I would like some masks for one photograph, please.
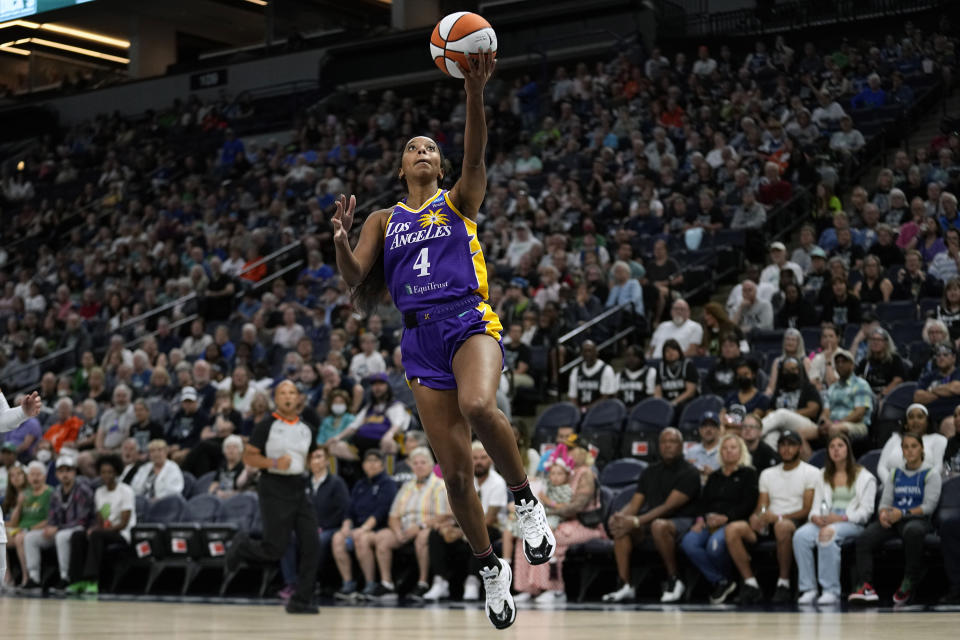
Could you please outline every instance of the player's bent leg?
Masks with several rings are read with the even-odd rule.
[[[508,564],[501,561],[493,554],[480,500],[473,483],[473,468],[470,427],[461,414],[456,391],[434,390],[415,382],[412,386],[422,424],[442,469],[451,507],[475,555],[482,564],[480,574],[485,586],[486,598],[485,611],[490,622],[498,629],[508,628],[516,620],[516,609],[511,592],[512,573]],[[511,445],[517,449],[511,430]]]
[[[477,334],[468,338],[455,354],[453,361],[453,372],[457,382],[459,410],[476,433],[516,497],[516,512],[522,533],[524,554],[531,565],[547,563],[556,551],[556,540],[549,526],[542,506],[529,491],[523,463],[511,427],[504,414],[496,406],[496,396],[503,362],[501,347],[493,337],[485,334]]]

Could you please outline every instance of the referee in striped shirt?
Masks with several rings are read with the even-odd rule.
[[[295,531],[299,544],[300,553],[296,591],[286,605],[287,613],[319,613],[313,599],[319,555],[318,527],[315,509],[306,493],[305,469],[309,454],[315,443],[316,429],[301,420],[298,411],[300,393],[292,381],[283,381],[275,388],[276,411],[255,426],[244,453],[243,462],[247,465],[263,470],[258,486],[259,501],[263,526],[262,541],[255,541],[242,533],[238,534],[228,551],[226,559],[227,574],[231,574],[238,570],[242,561],[275,562],[281,558],[289,544],[291,531]]]

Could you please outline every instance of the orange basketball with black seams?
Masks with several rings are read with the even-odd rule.
[[[490,24],[480,15],[470,12],[458,12],[445,16],[435,27],[430,38],[430,54],[437,67],[446,74],[458,78],[464,78],[456,64],[467,66],[467,56],[482,51],[490,50],[496,55],[497,47],[497,36]]]

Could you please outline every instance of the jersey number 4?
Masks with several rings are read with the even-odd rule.
[[[418,277],[425,277],[430,275],[429,270],[430,266],[428,248],[422,248],[420,251],[416,261],[414,262],[413,269],[419,271]]]

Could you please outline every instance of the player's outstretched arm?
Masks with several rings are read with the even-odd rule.
[[[494,54],[488,51],[474,56],[467,56],[468,64],[467,69],[460,65],[460,69],[464,76],[464,83],[466,94],[466,119],[464,139],[464,153],[461,177],[451,191],[451,200],[465,216],[475,219],[484,198],[487,181],[485,167],[485,148],[487,140],[487,132],[483,100],[483,90],[495,67]]]
[[[2,393],[0,393],[0,433],[14,430],[22,423],[26,420],[37,415],[42,405],[42,402],[38,393],[34,392],[23,397],[20,407],[11,408]]]
[[[384,209],[370,215],[364,224],[356,248],[351,248],[349,240],[349,232],[353,224],[356,200],[352,194],[349,199],[342,194],[336,203],[336,211],[332,219],[337,266],[345,282],[351,287],[359,285],[375,263],[378,255],[382,250],[384,215]]]

